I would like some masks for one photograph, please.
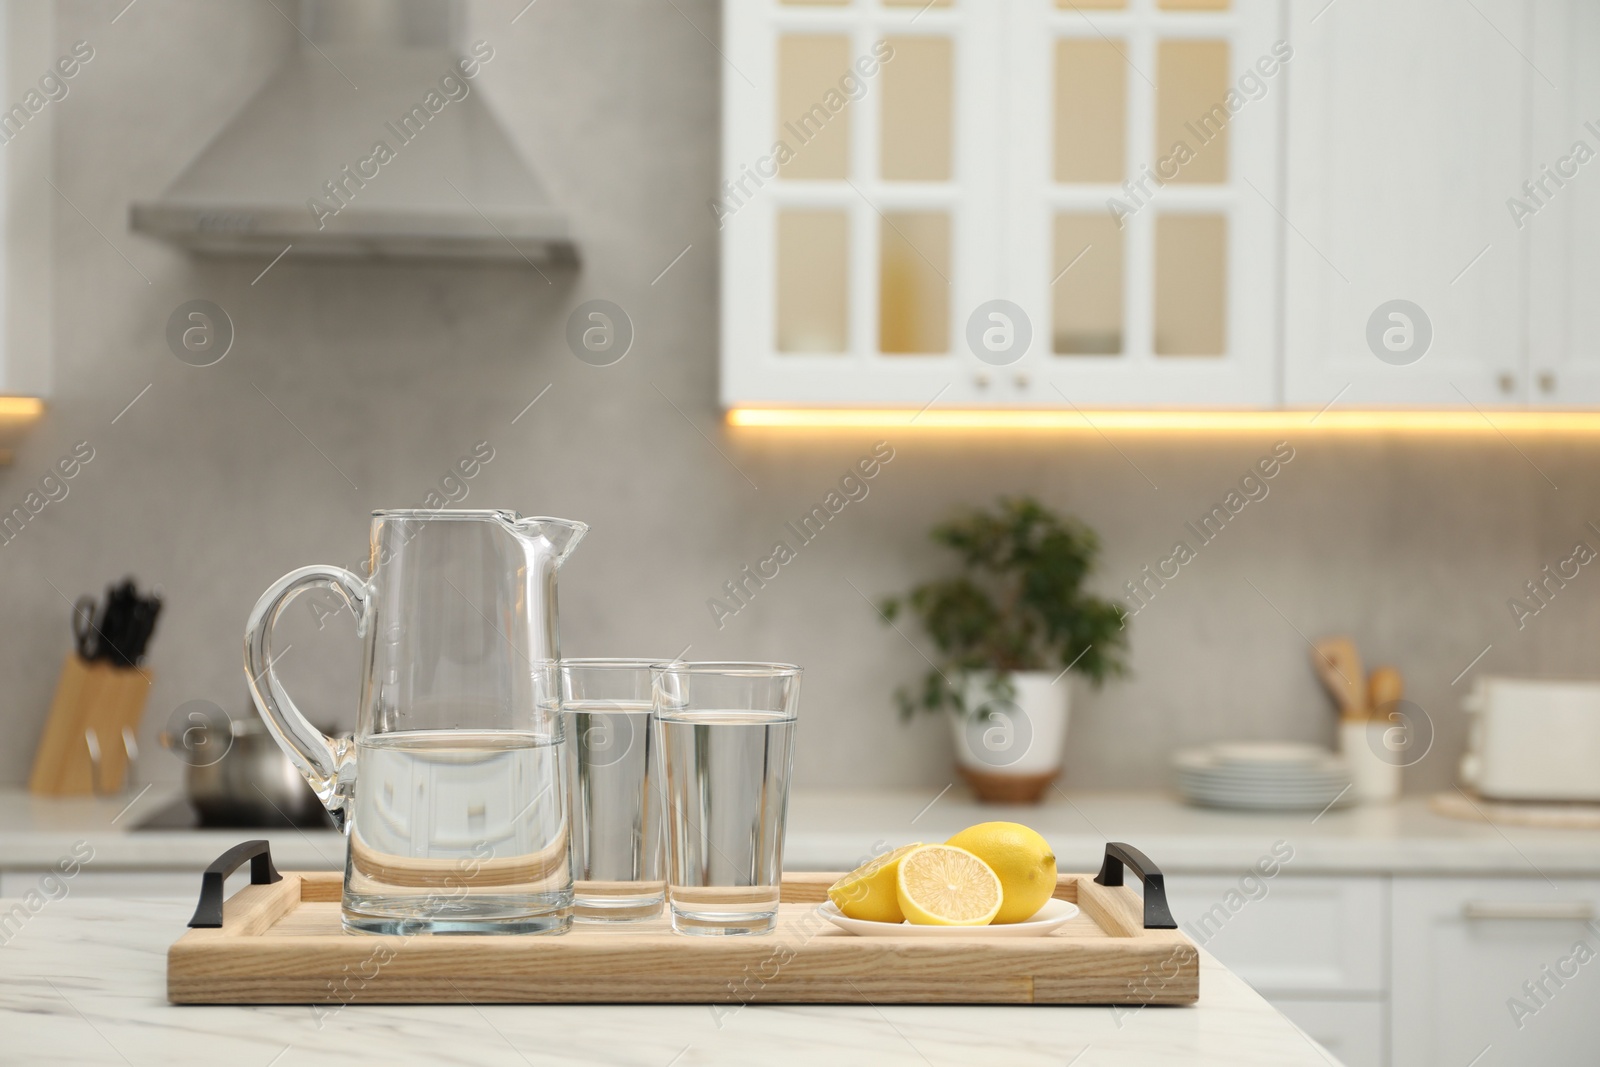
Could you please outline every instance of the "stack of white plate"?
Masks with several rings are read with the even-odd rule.
[[[1352,802],[1351,777],[1347,765],[1328,750],[1314,745],[1290,743],[1229,743],[1181,751],[1173,757],[1180,792],[1189,803],[1215,807],[1273,810],[1316,810]]]

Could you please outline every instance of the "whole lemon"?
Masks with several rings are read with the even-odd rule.
[[[1003,902],[992,923],[999,924],[1027,921],[1053,896],[1057,883],[1056,858],[1050,846],[1038,832],[1018,823],[997,821],[973,825],[953,836],[945,843],[975,854],[994,870],[1002,884]]]

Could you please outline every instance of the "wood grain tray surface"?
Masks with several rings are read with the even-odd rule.
[[[1061,874],[1055,896],[1079,904],[1080,915],[1046,936],[1017,938],[954,937],[944,938],[856,937],[833,926],[817,911],[836,873],[785,874],[777,930],[766,936],[698,937],[674,934],[665,918],[623,927],[577,924],[564,936],[384,936],[344,933],[340,923],[341,878],[337,872],[285,873],[277,883],[248,885],[225,901],[220,928],[189,930],[168,949],[168,1000],[196,1004],[494,1003],[727,1003],[1184,1004],[1198,1000],[1198,952],[1178,929],[1144,929],[1140,896],[1129,887],[1100,885],[1088,874]]]

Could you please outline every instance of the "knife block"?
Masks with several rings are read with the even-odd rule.
[[[118,666],[104,661],[87,661],[74,652],[66,658],[36,754],[29,782],[29,792],[40,796],[71,796],[119,792],[124,788],[132,743],[147,700],[151,679],[148,670]]]

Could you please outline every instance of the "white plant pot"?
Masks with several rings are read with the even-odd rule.
[[[1070,708],[1070,679],[1052,672],[1032,671],[1010,674],[1014,696],[1008,700],[991,696],[986,675],[967,676],[963,690],[968,712],[967,716],[950,715],[958,766],[971,782],[977,776],[1041,779],[1040,791],[1060,769]]]

